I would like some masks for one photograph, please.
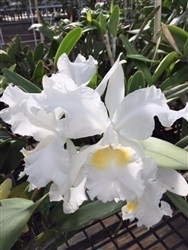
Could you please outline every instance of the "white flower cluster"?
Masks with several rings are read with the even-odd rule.
[[[174,170],[158,167],[152,158],[146,158],[144,151],[139,141],[151,137],[154,127],[154,116],[157,116],[163,126],[169,127],[178,119],[182,117],[188,120],[188,105],[180,111],[169,110],[164,94],[154,86],[137,90],[125,97],[124,75],[120,56],[95,90],[86,86],[96,71],[96,61],[90,56],[87,60],[79,54],[74,62],[70,62],[67,55],[63,54],[58,61],[58,72],[50,77],[44,76],[43,81],[43,89],[41,93],[26,93],[17,87],[11,85],[6,88],[0,101],[8,104],[8,108],[3,109],[0,114],[1,118],[11,126],[13,133],[25,136],[32,136],[38,143],[35,149],[31,150],[22,149],[25,163],[24,173],[28,176],[28,180],[31,189],[44,187],[51,182],[50,191],[50,201],[64,200],[63,207],[65,213],[74,213],[88,196],[92,201],[95,197],[103,202],[124,200],[128,203],[122,208],[122,219],[138,219],[138,226],[144,225],[148,228],[160,221],[163,215],[172,215],[170,205],[160,199],[167,190],[183,196],[188,195],[188,185],[182,176]],[[77,151],[72,139],[101,135],[101,139],[95,144],[82,147]],[[101,102],[101,95],[105,94],[105,101]]]

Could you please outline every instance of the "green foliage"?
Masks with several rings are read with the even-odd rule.
[[[183,18],[186,10],[187,1],[183,0],[163,1],[162,20],[165,25],[161,28],[159,41],[153,40],[154,7],[150,5],[148,0],[140,1],[136,0],[134,10],[130,8],[123,9],[123,0],[118,6],[116,1],[111,1],[111,5],[96,5],[95,9],[85,8],[78,20],[72,23],[66,18],[60,19],[56,25],[51,25],[42,19],[41,24],[34,24],[30,28],[35,29],[51,42],[48,47],[43,43],[39,43],[34,50],[30,51],[28,46],[22,47],[19,37],[15,37],[10,43],[6,50],[0,50],[0,83],[1,93],[10,82],[30,93],[41,93],[42,78],[45,74],[49,76],[56,70],[58,59],[62,53],[68,54],[73,60],[79,52],[86,57],[91,55],[98,60],[98,74],[93,77],[88,86],[94,89],[116,59],[120,52],[127,63],[122,66],[126,77],[125,81],[126,95],[138,89],[153,85],[157,86],[162,90],[168,101],[169,105],[175,101],[176,108],[182,107],[187,99],[188,87],[187,83],[188,79],[188,44],[187,25]],[[11,191],[8,199],[2,201],[0,208],[2,215],[1,219],[2,233],[0,233],[3,249],[10,249],[21,234],[26,224],[32,223],[32,213],[38,209],[42,215],[43,231],[23,249],[30,249],[36,247],[44,249],[50,246],[57,247],[75,234],[82,226],[87,225],[93,220],[106,217],[120,210],[124,203],[120,202],[116,203],[112,202],[104,204],[98,201],[84,203],[76,213],[67,215],[62,212],[62,202],[56,203],[50,203],[48,199],[38,200],[49,188],[28,193],[28,184],[26,180]],[[188,152],[187,123],[183,122],[180,140],[174,145],[163,140],[152,138],[142,142],[146,156],[153,157],[158,166],[182,170],[188,170],[187,162]],[[10,127],[1,121],[0,138],[0,170],[3,175],[14,172],[22,161],[21,148],[32,145],[28,142],[33,138],[23,138],[10,134]],[[179,209],[187,215],[187,203],[176,195],[169,193],[169,197]],[[175,17],[180,19],[175,27],[169,24]],[[38,198],[36,204],[30,199],[34,197]],[[174,9],[177,16],[170,17]],[[61,233],[65,233],[60,241]],[[132,21],[127,20],[128,16]]]
[[[59,46],[54,58],[54,64],[56,68],[57,64],[57,63],[59,56],[63,54],[64,53],[69,54],[74,47],[76,43],[79,39],[81,35],[82,31],[80,27],[76,28],[69,32],[62,41],[60,45]]]
[[[147,157],[152,157],[155,161],[157,165],[161,167],[168,168],[183,170],[188,170],[188,166],[187,162],[188,156],[188,152],[166,141],[152,137],[144,141],[140,141],[144,149],[145,153]]]
[[[20,198],[11,198],[13,199],[9,199],[3,200],[1,201],[0,212],[1,215],[0,220],[0,226],[1,230],[0,235],[1,248],[9,250],[14,244],[22,232],[29,219],[34,211],[40,203],[44,198],[42,198],[34,204],[33,201]]]

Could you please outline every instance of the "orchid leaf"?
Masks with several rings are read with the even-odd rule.
[[[188,146],[188,135],[184,137],[176,143],[176,147],[177,146],[184,149]]]
[[[99,20],[100,30],[103,35],[106,34],[106,20],[103,14],[101,13],[99,16]]]
[[[145,82],[144,77],[141,71],[137,71],[134,75],[129,78],[128,87],[128,89],[127,94],[132,92],[140,88],[144,88],[145,86]]]
[[[117,34],[119,22],[119,7],[116,5],[113,9],[110,19],[108,23],[108,28],[110,35],[111,33],[114,38],[118,35]]]
[[[148,67],[147,66],[143,61],[135,59],[132,59],[132,60],[138,69],[138,70],[142,71],[143,74],[147,82],[149,83],[151,79],[151,74]],[[136,55],[139,55],[135,48],[134,47],[128,40],[124,35],[120,35],[120,39],[122,40],[123,45],[125,48],[127,52],[127,55],[134,55],[132,54]]]
[[[170,25],[164,25],[164,24],[162,25],[166,28],[164,29],[163,29],[161,33],[162,37],[164,40],[172,43],[171,45],[175,48],[173,49],[177,49],[176,47],[177,45],[178,49],[180,49],[182,50],[188,38],[188,33],[182,29],[176,26]],[[167,31],[167,29],[170,34],[172,39],[173,39],[172,41],[168,38],[166,36],[164,32]]]
[[[1,201],[0,204],[0,215],[1,213],[0,222],[0,228],[1,230],[0,235],[1,249],[3,249],[10,250],[21,234],[24,228],[32,214],[37,207],[40,203],[45,197],[45,196],[38,200],[35,204],[33,201],[25,199],[19,198],[6,199]]]
[[[185,64],[186,65],[177,71],[163,82],[162,83],[160,86],[160,89],[163,91],[169,88],[174,87],[181,84],[185,83],[188,79],[187,69],[187,65]]]
[[[158,166],[168,168],[180,170],[188,170],[188,152],[166,141],[157,138],[151,137],[149,139],[142,141],[141,142],[142,145],[144,149],[145,153],[147,157],[152,157]]]
[[[40,60],[37,64],[33,73],[33,81],[38,84],[39,83],[41,82],[44,75],[45,74],[44,69],[44,64],[42,60]]]
[[[188,202],[182,197],[176,194],[169,192],[167,192],[167,194],[170,199],[179,210],[188,218]]]
[[[37,64],[38,61],[43,59],[44,44],[45,43],[40,42],[42,43],[38,43],[34,51],[34,62],[36,62]]]
[[[175,98],[185,94],[188,93],[188,83],[184,83],[184,84],[179,85],[163,91],[163,94],[164,92],[166,98],[169,99]]]
[[[12,83],[23,89],[27,92],[32,93],[40,93],[41,91],[41,89],[39,88],[31,82],[20,75],[8,69],[3,69],[3,75]]]
[[[72,231],[79,229],[80,229],[84,226],[88,225],[93,221],[99,219],[103,219],[119,211],[126,203],[121,201],[120,200],[117,204],[115,201],[104,203],[100,201],[97,200],[90,203],[86,203],[86,205],[84,205],[78,210],[74,213],[69,216],[62,224],[59,229],[63,232],[67,232]]]
[[[185,57],[188,58],[188,38],[184,46],[183,51]]]
[[[54,59],[54,63],[55,67],[57,66],[57,62],[60,56],[64,53],[66,53],[68,55],[74,47],[77,42],[81,36],[82,32],[82,29],[79,27],[78,27],[74,29],[67,34],[60,44],[57,51]]]
[[[176,52],[172,52],[168,54],[167,54],[160,63],[156,69],[154,73],[151,78],[150,82],[149,83],[150,86],[156,83],[156,82],[162,74],[171,63],[174,59],[175,58],[178,56]]]
[[[6,178],[0,186],[0,200],[6,199],[9,195],[11,191],[12,185],[12,180],[9,178],[7,178],[7,180]]]
[[[90,9],[87,13],[87,21],[91,23],[92,21],[92,16],[91,11]]]

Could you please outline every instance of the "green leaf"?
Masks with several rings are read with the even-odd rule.
[[[183,49],[183,53],[186,58],[188,58],[188,38],[184,45]]]
[[[33,203],[33,201],[20,198],[15,198],[3,200],[0,203],[0,215],[1,213],[0,222],[0,230],[1,228],[0,235],[1,249],[3,249],[10,250],[21,234],[24,228],[32,214],[37,207],[44,198],[43,196],[42,198],[35,203]]]
[[[159,64],[159,62],[154,60],[151,60],[144,56],[139,54],[128,54],[127,57],[133,59],[145,62],[153,62],[151,63]]]
[[[57,62],[60,56],[64,53],[66,53],[68,55],[74,47],[77,42],[81,36],[82,32],[82,29],[79,27],[78,27],[74,29],[68,33],[62,41],[61,44],[60,44],[55,56],[54,60],[54,64],[55,68],[57,66]]]
[[[110,13],[112,14],[113,13],[114,5],[114,0],[110,0]]]
[[[12,180],[9,178],[7,178],[7,180],[6,178],[0,186],[0,200],[6,199],[9,195],[12,187]]]
[[[181,4],[179,5],[183,7],[183,11],[185,11],[187,7],[187,0],[177,0],[178,4]]]
[[[8,154],[4,163],[1,170],[4,174],[8,174],[18,166],[20,162],[23,157],[22,153],[19,151],[24,147],[26,147],[26,143],[22,141],[16,140],[18,141],[13,140],[15,141],[11,141],[11,143],[9,147]]]
[[[167,194],[170,199],[181,212],[188,218],[188,203],[185,199],[178,195],[170,192],[167,192]]]
[[[29,184],[28,182],[24,182],[14,187],[11,191],[8,197],[9,198],[22,198],[26,199],[28,198],[26,194],[25,193],[26,188],[30,185]]]
[[[180,147],[184,149],[188,146],[188,135],[184,137],[176,143],[176,146]]]
[[[91,23],[92,21],[92,16],[91,11],[90,9],[87,13],[87,18],[86,16],[87,21]]]
[[[119,8],[117,4],[113,9],[112,14],[111,13],[110,19],[108,23],[108,28],[110,35],[111,33],[114,38],[118,35],[117,34],[119,22]]]
[[[158,166],[168,168],[180,170],[188,170],[188,152],[166,141],[162,140],[152,137],[148,139],[143,141],[141,141],[141,143],[144,149],[145,153],[147,157],[152,157]]]
[[[188,93],[188,83],[184,83],[184,84],[179,85],[163,91],[163,94],[164,92],[166,98],[169,99],[175,98],[179,97],[178,98],[183,95],[187,93]]]
[[[84,205],[78,210],[74,213],[69,216],[66,220],[62,221],[62,225],[58,228],[63,232],[67,232],[72,231],[79,229],[80,229],[84,226],[89,225],[90,222],[91,224],[91,221],[99,219],[103,219],[119,211],[126,203],[126,202],[119,201],[117,204],[115,201],[104,203],[103,202],[96,200],[98,201],[93,201]]]
[[[188,38],[188,33],[182,29],[176,26],[170,25],[166,25],[166,26],[173,38],[177,46],[180,50],[182,50]],[[162,30],[161,34],[162,38],[166,41],[168,42],[167,38],[166,38],[164,33]]]
[[[99,16],[99,20],[100,30],[102,34],[102,35],[106,34],[106,20],[102,12]]]
[[[171,63],[174,59],[175,58],[179,57],[178,56],[177,52],[172,52],[168,54],[167,54],[160,63],[156,69],[149,83],[150,86],[156,83],[159,78],[166,69]]]
[[[36,63],[43,58],[44,44],[45,43],[38,43],[34,51],[34,62],[36,62]]]
[[[4,143],[3,147],[0,148],[0,153],[1,157],[0,158],[1,158],[0,163],[0,173],[3,173],[2,170],[4,164],[6,160],[9,153],[10,148],[11,144],[10,142],[5,144]]]
[[[132,92],[140,88],[144,88],[145,86],[145,82],[144,77],[141,71],[137,71],[133,76],[129,78],[128,87],[128,89],[127,94]]]
[[[135,65],[137,66],[138,70],[140,70],[143,74],[147,82],[149,83],[151,79],[151,74],[146,64],[145,63],[145,62],[139,60],[133,59],[132,59]],[[120,39],[122,40],[123,45],[125,48],[127,52],[127,55],[131,54],[138,55],[139,55],[134,47],[128,40],[124,35],[120,35]]]
[[[14,72],[10,71],[12,70],[7,69],[3,69],[3,75],[12,83],[20,87],[26,91],[26,92],[33,93],[40,93],[41,91],[42,90],[28,80]]]
[[[44,69],[44,65],[42,60],[40,60],[36,66],[36,67],[33,74],[33,80],[35,83],[39,83],[41,82],[44,75],[45,74]]]
[[[174,87],[181,84],[185,83],[188,79],[187,69],[187,65],[185,63],[185,66],[180,69],[168,78],[160,85],[160,89],[163,91],[169,88]]]

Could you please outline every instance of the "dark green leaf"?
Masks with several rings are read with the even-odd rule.
[[[111,33],[114,38],[118,35],[117,34],[119,22],[119,8],[117,4],[113,9],[108,25],[108,28],[110,35]]]
[[[165,95],[167,99],[171,99],[173,98],[180,97],[180,96],[185,94],[188,93],[188,83],[184,83],[186,84],[182,84],[171,88],[163,91],[163,92]]]
[[[149,83],[151,79],[151,74],[146,64],[145,63],[145,62],[138,60],[132,59],[135,65],[137,66],[138,70],[140,70],[143,74],[147,82]],[[122,40],[123,46],[124,46],[126,50],[128,55],[132,54],[133,55],[139,55],[134,47],[128,40],[124,35],[120,35],[120,39]]]
[[[182,197],[173,193],[169,192],[167,192],[167,194],[170,199],[181,212],[188,218],[188,202]]]
[[[38,43],[34,51],[34,62],[36,62],[37,63],[40,59],[41,61],[43,57],[44,47],[44,43]]]
[[[137,71],[133,76],[129,78],[128,84],[128,88],[127,93],[128,94],[140,88],[144,88],[145,86],[145,82],[144,77],[141,71]]]
[[[67,232],[76,230],[81,228],[84,226],[88,225],[93,221],[99,219],[103,219],[119,211],[126,203],[126,202],[119,201],[117,204],[115,201],[104,203],[102,202],[97,200],[86,204],[87,205],[84,205],[78,210],[74,213],[69,216],[66,220],[62,221],[62,225],[58,228],[63,232]]]
[[[33,74],[33,80],[35,83],[39,83],[41,82],[44,75],[44,66],[43,61],[40,60],[36,66],[36,67]]]
[[[178,56],[176,52],[172,52],[168,54],[167,54],[160,63],[153,74],[149,84],[150,86],[156,83],[159,78],[162,74],[172,62],[176,57],[177,59],[177,55]]]
[[[18,141],[18,140],[16,141],[11,141],[11,143],[9,147],[8,154],[4,163],[1,170],[4,174],[8,174],[18,166],[20,162],[23,157],[22,153],[20,151],[22,148],[26,146],[26,143],[22,141]]]
[[[187,59],[188,57],[188,38],[184,45],[183,50],[184,55]]]
[[[174,87],[181,84],[186,83],[184,82],[188,81],[187,67],[186,63],[185,66],[180,69],[171,76],[164,81],[160,86],[160,89],[163,91],[169,88]]]
[[[26,79],[16,73],[11,71],[7,69],[3,69],[3,75],[12,83],[22,88],[27,92],[32,93],[40,93],[41,91],[41,89],[40,89],[35,85]]]

